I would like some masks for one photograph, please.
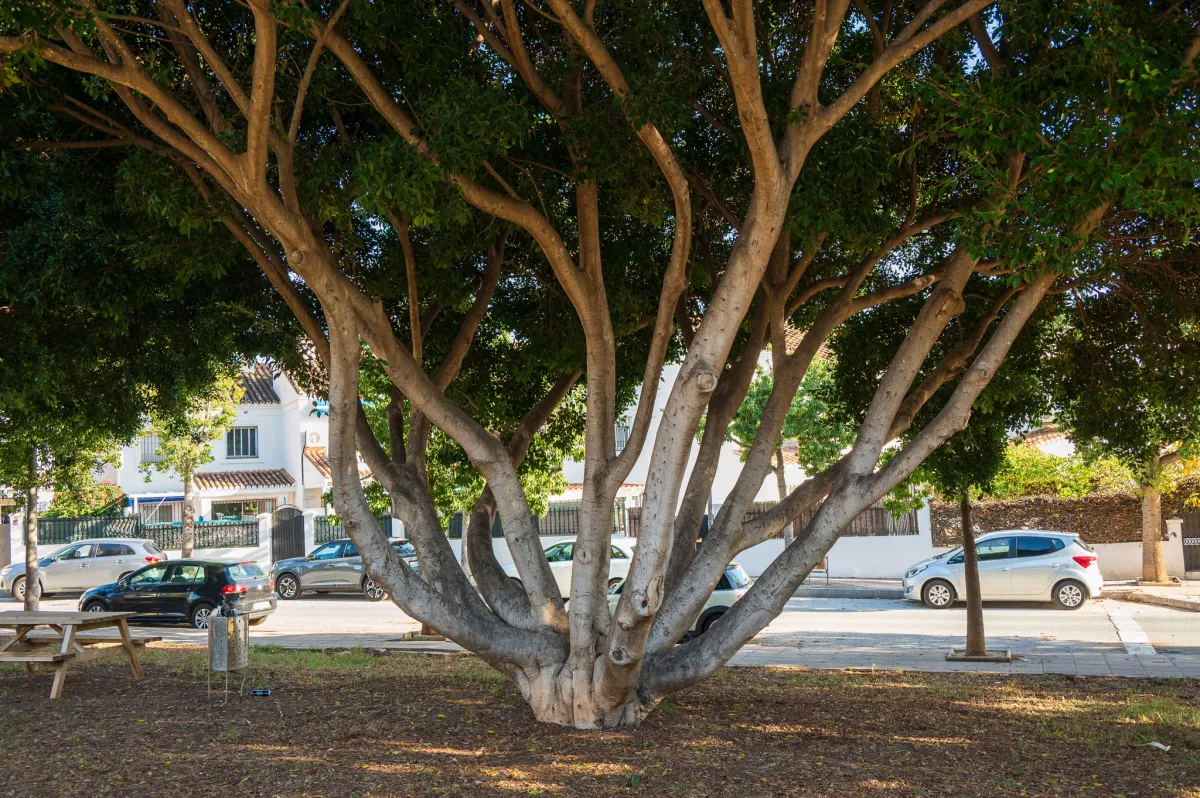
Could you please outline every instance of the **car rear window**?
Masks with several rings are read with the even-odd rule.
[[[230,580],[234,582],[245,581],[265,578],[265,574],[262,568],[258,565],[254,563],[241,563],[239,564],[227,566],[225,570]]]
[[[157,547],[153,542],[147,542],[143,544],[145,548],[149,553],[156,555],[163,555],[163,551]]]

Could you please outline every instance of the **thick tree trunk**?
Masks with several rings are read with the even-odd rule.
[[[1143,581],[1162,582],[1170,581],[1168,575],[1163,554],[1162,543],[1161,495],[1154,487],[1148,486],[1143,489],[1141,505],[1142,513],[1142,577]]]
[[[783,502],[786,498],[788,494],[786,479],[785,466],[783,456],[782,447],[777,447],[775,453],[776,466],[775,471],[779,501]],[[788,523],[782,531],[783,538],[785,547],[790,546],[794,539],[794,531],[792,523]]]
[[[194,534],[195,512],[193,504],[194,490],[194,481],[191,473],[186,473],[183,480],[184,486],[183,493],[184,497],[182,515],[182,558],[188,558],[192,557],[194,546]]]
[[[39,582],[37,547],[38,543],[37,512],[38,489],[35,485],[27,491],[23,536],[25,551],[25,563],[26,587],[23,607],[24,611],[37,611],[39,607],[40,592],[38,588]],[[37,471],[36,452],[31,461],[33,472]]]
[[[966,590],[967,618],[966,655],[982,657],[986,655],[986,645],[976,546],[969,493],[964,490],[961,501],[961,516],[963,535],[964,567],[964,578]]]

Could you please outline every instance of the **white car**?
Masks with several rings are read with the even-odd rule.
[[[40,595],[65,591],[76,592],[115,582],[122,577],[147,565],[167,560],[167,556],[150,540],[138,538],[98,538],[71,543],[40,559],[38,565]],[[23,561],[0,568],[0,592],[9,592],[18,600],[24,600],[26,586],[25,565]]]
[[[688,636],[697,636],[705,632],[740,599],[744,596],[751,584],[749,577],[737,562],[729,564],[714,590],[688,632]],[[623,580],[608,591],[608,602],[610,614],[614,612],[625,584]]]
[[[545,554],[562,596],[567,599],[570,595],[575,538],[571,537],[545,548]],[[612,537],[611,542],[611,549],[608,586],[611,588],[627,576],[632,558],[637,544],[637,539],[632,537]],[[504,572],[513,579],[520,582],[519,576],[515,563],[504,566]]]
[[[1100,598],[1103,588],[1103,580],[1094,550],[1080,539],[1077,534],[1051,531],[1008,530],[981,535],[976,541],[981,596],[983,600],[1051,601],[1064,609],[1078,609],[1090,598]],[[907,570],[903,582],[905,599],[922,602],[931,608],[944,609],[966,598],[962,546],[918,563]]]

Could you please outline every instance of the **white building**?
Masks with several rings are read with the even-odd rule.
[[[237,409],[237,422],[224,439],[212,442],[214,461],[201,467],[195,475],[195,507],[197,520],[250,519],[285,506],[313,509],[323,508],[322,495],[331,485],[328,453],[328,419],[322,405],[298,388],[289,378],[266,363],[258,363],[242,375],[245,393]],[[182,521],[183,482],[177,473],[153,468],[144,470],[142,465],[155,462],[158,440],[148,434],[121,451],[119,465],[105,467],[99,479],[119,486],[127,493],[126,513],[140,516],[147,524]]]

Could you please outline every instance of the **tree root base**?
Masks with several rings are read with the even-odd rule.
[[[959,662],[1011,662],[1014,660],[1011,650],[987,650],[983,656],[968,656],[963,649],[952,649],[945,657],[946,661]]]
[[[1146,580],[1139,578],[1137,581],[1138,585],[1144,587],[1181,587],[1181,581],[1176,577],[1174,577],[1165,582]]]

